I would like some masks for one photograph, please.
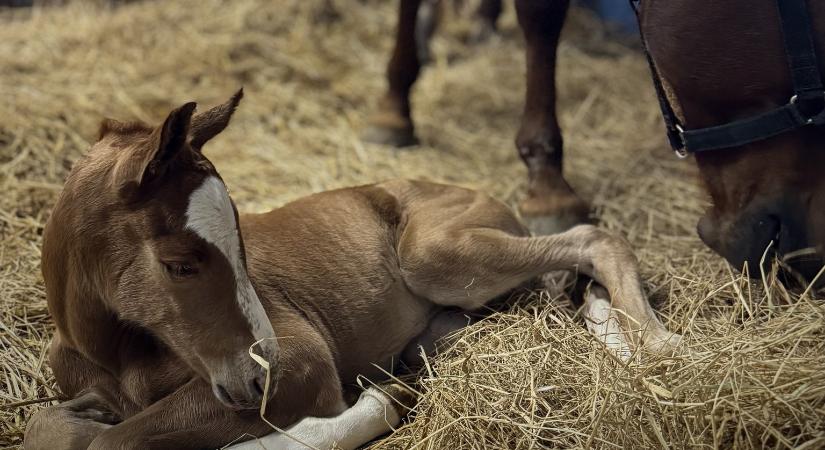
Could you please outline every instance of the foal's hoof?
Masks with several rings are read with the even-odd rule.
[[[404,126],[400,127],[372,124],[367,127],[362,133],[361,137],[363,141],[383,145],[398,147],[405,147],[418,145],[418,141],[414,134],[413,126]]]
[[[415,408],[418,402],[418,396],[412,389],[401,383],[394,383],[380,386],[380,390],[392,399],[397,411],[401,417],[405,416]]]
[[[682,335],[664,330],[658,330],[645,337],[644,346],[647,351],[664,356],[675,356],[683,354],[685,352],[685,348],[680,345],[683,339]]]

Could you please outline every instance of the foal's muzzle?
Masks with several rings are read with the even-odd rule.
[[[234,358],[228,358],[223,368],[210,373],[210,380],[213,392],[217,399],[226,406],[236,410],[260,408],[265,396],[267,401],[275,394],[275,385],[279,375],[277,360],[277,355],[265,355],[270,366],[269,373],[270,381],[269,390],[266,389],[267,370],[251,358],[246,351]]]

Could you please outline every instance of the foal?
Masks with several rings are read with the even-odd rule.
[[[58,328],[48,357],[61,391],[73,400],[43,410],[30,421],[25,438],[27,449],[215,448],[242,436],[262,436],[271,431],[255,408],[268,401],[267,420],[289,431],[289,435],[275,433],[242,445],[264,444],[270,448],[313,446],[355,448],[388,431],[400,422],[400,414],[389,397],[406,396],[397,386],[367,390],[353,407],[345,403],[344,385],[352,385],[358,375],[381,377],[382,371],[408,347],[428,338],[448,306],[471,310],[550,270],[579,270],[604,285],[623,319],[608,325],[609,306],[602,300],[591,302],[590,315],[599,317],[602,331],[616,332],[616,322],[632,334],[632,343],[667,351],[676,341],[655,316],[642,291],[635,258],[626,242],[592,226],[581,226],[557,235],[532,237],[506,206],[478,192],[438,184],[399,180],[314,194],[264,214],[238,215],[221,178],[202,152],[203,145],[225,128],[243,93],[239,92],[226,103],[196,116],[192,102],[172,111],[161,127],[104,120],[98,142],[73,168],[45,229],[42,265],[49,307]],[[257,353],[269,364],[272,383],[267,390],[266,371],[249,357],[250,346],[258,342]]]

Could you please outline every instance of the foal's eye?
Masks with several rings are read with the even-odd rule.
[[[174,262],[168,262],[164,264],[169,275],[175,278],[187,278],[196,275],[198,272],[197,268],[191,264]]]

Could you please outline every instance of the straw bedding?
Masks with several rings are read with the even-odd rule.
[[[231,127],[205,149],[225,178],[241,211],[263,211],[312,192],[400,176],[454,183],[484,190],[513,205],[524,190],[525,172],[512,145],[523,96],[523,54],[511,4],[503,17],[501,35],[482,45],[467,45],[472,23],[451,13],[433,44],[435,59],[417,85],[413,100],[421,146],[404,151],[360,143],[358,133],[384,85],[382,73],[391,46],[395,1],[241,0],[232,1],[137,2],[115,9],[92,3],[77,3],[25,12],[2,13],[0,29],[0,288],[0,448],[19,446],[27,419],[57,395],[45,358],[53,327],[47,312],[39,263],[42,227],[68,170],[95,138],[98,121],[105,116],[158,123],[169,109],[189,100],[214,105],[243,84],[247,95]],[[425,367],[416,387],[423,394],[412,421],[375,448],[484,448],[521,449],[551,447],[643,448],[652,447],[825,448],[825,306],[813,292],[787,292],[769,272],[761,282],[743,279],[699,242],[693,226],[707,202],[691,163],[668,155],[644,61],[636,51],[605,39],[603,29],[583,12],[573,11],[559,53],[559,108],[566,141],[566,173],[572,185],[591,203],[602,226],[627,236],[638,252],[648,293],[670,329],[685,334],[685,354],[667,358],[644,355],[625,365],[603,351],[587,333],[569,299],[538,291],[519,295],[497,313],[453,338],[454,344]]]

